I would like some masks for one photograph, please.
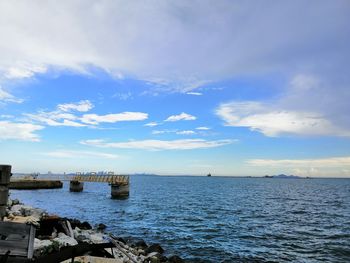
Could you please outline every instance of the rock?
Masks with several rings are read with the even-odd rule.
[[[134,243],[137,248],[142,248],[143,249],[147,248],[147,246],[146,242],[142,239],[138,240]]]
[[[58,242],[61,247],[64,246],[73,246],[78,244],[78,242],[73,238],[68,236],[63,233],[59,233],[57,238],[54,238],[53,240]]]
[[[34,241],[34,256],[37,257],[38,257],[46,253],[49,253],[50,251],[50,247],[52,247],[52,241],[48,240],[42,240],[35,238]]]
[[[184,263],[184,260],[179,257],[180,256],[172,255],[174,256],[170,256],[168,259],[168,262],[171,263]]]
[[[104,235],[101,233],[94,233],[90,235],[90,238],[91,242],[96,244],[97,243],[103,243],[104,241]]]
[[[98,224],[95,226],[96,230],[100,231],[104,231],[107,227],[105,224],[99,223],[101,224]]]
[[[51,245],[53,243],[49,240],[42,240],[35,238],[34,241],[34,250],[41,250],[46,247]]]
[[[148,254],[145,259],[144,262],[147,263],[160,263],[161,261],[161,254],[160,254],[157,252],[153,252],[149,254]]]
[[[124,244],[126,244],[126,240],[125,239],[121,237],[117,237],[117,239],[116,240]]]
[[[12,206],[15,205],[21,204],[19,203],[21,202],[17,199],[13,199],[12,202]]]
[[[70,222],[73,229],[77,227],[83,230],[88,230],[92,229],[91,225],[87,222],[86,221],[82,222],[77,219],[68,219]]]
[[[36,218],[41,219],[43,215],[45,212],[45,211],[41,209],[35,208],[28,206],[23,206],[21,209],[22,215],[25,216],[31,216]]]
[[[22,216],[26,217],[31,216],[39,219],[40,220],[42,217],[45,211],[41,209],[34,208],[30,206],[20,205],[22,204],[16,204],[11,207],[10,213],[14,216]]]
[[[24,205],[16,204],[18,205],[14,205],[12,206],[10,211],[13,216],[22,216],[22,214],[21,210]]]
[[[126,244],[127,244],[132,247],[136,247],[145,249],[146,247],[147,249],[147,245],[146,242],[142,239],[134,238],[130,237],[126,239]]]
[[[77,241],[82,242],[86,242],[90,243],[90,231],[88,230],[81,230],[77,227],[73,230],[74,236],[74,237]]]
[[[147,249],[146,247],[145,251],[147,254],[154,252],[157,252],[161,254],[165,251],[164,250],[159,244],[154,244],[150,245]]]

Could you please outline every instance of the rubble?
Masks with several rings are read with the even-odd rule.
[[[149,247],[144,240],[132,238],[124,239],[120,237],[116,237],[110,234],[104,233],[105,225],[101,224],[97,225],[93,230],[88,222],[81,222],[75,219],[62,218],[56,215],[47,215],[44,210],[32,207],[22,204],[17,200],[9,200],[7,210],[7,215],[3,221],[8,221],[32,224],[37,227],[36,236],[34,243],[34,257],[38,258],[56,253],[60,253],[61,249],[77,246],[88,246],[86,244],[90,244],[90,246],[100,246],[109,243],[114,247],[105,249],[94,255],[90,255],[87,257],[80,257],[75,259],[75,262],[105,262],[128,263],[157,263],[168,262],[179,263],[184,262],[179,256],[172,256],[168,258],[164,255],[164,249],[158,244],[151,244]]]

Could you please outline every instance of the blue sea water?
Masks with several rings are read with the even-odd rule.
[[[130,197],[125,200],[110,200],[110,187],[105,183],[85,183],[83,193],[70,193],[66,181],[63,189],[22,191],[18,190],[11,190],[11,198],[17,198],[26,203],[66,217],[73,217],[93,223],[105,223],[108,227],[108,231],[120,236],[130,236],[142,238],[149,243],[155,242],[161,244],[168,254],[177,254],[191,262],[350,262],[350,179],[274,179],[252,178],[199,177],[131,176]]]

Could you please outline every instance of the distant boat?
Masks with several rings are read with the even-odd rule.
[[[209,177],[211,177],[211,173],[210,173],[206,175]]]

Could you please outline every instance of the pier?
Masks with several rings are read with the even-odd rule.
[[[110,173],[106,175],[97,175],[96,173],[92,173],[85,175],[83,175],[79,173],[77,173],[77,175],[73,177],[70,181],[70,191],[73,192],[79,192],[83,191],[84,182],[103,182],[108,183],[111,187],[111,197],[114,198],[125,198],[129,196],[129,176],[125,175],[115,175],[112,173]]]
[[[84,182],[108,183],[111,188],[111,198],[127,198],[129,195],[129,175],[115,175],[114,172],[109,172],[106,174],[99,174],[94,172],[84,173],[78,172],[74,175],[37,175],[35,176],[29,175],[21,177],[12,177],[8,187],[11,189],[20,189],[24,190],[37,189],[41,189],[62,188],[63,184],[62,181],[69,181],[69,190],[72,192],[82,192],[84,188]]]

